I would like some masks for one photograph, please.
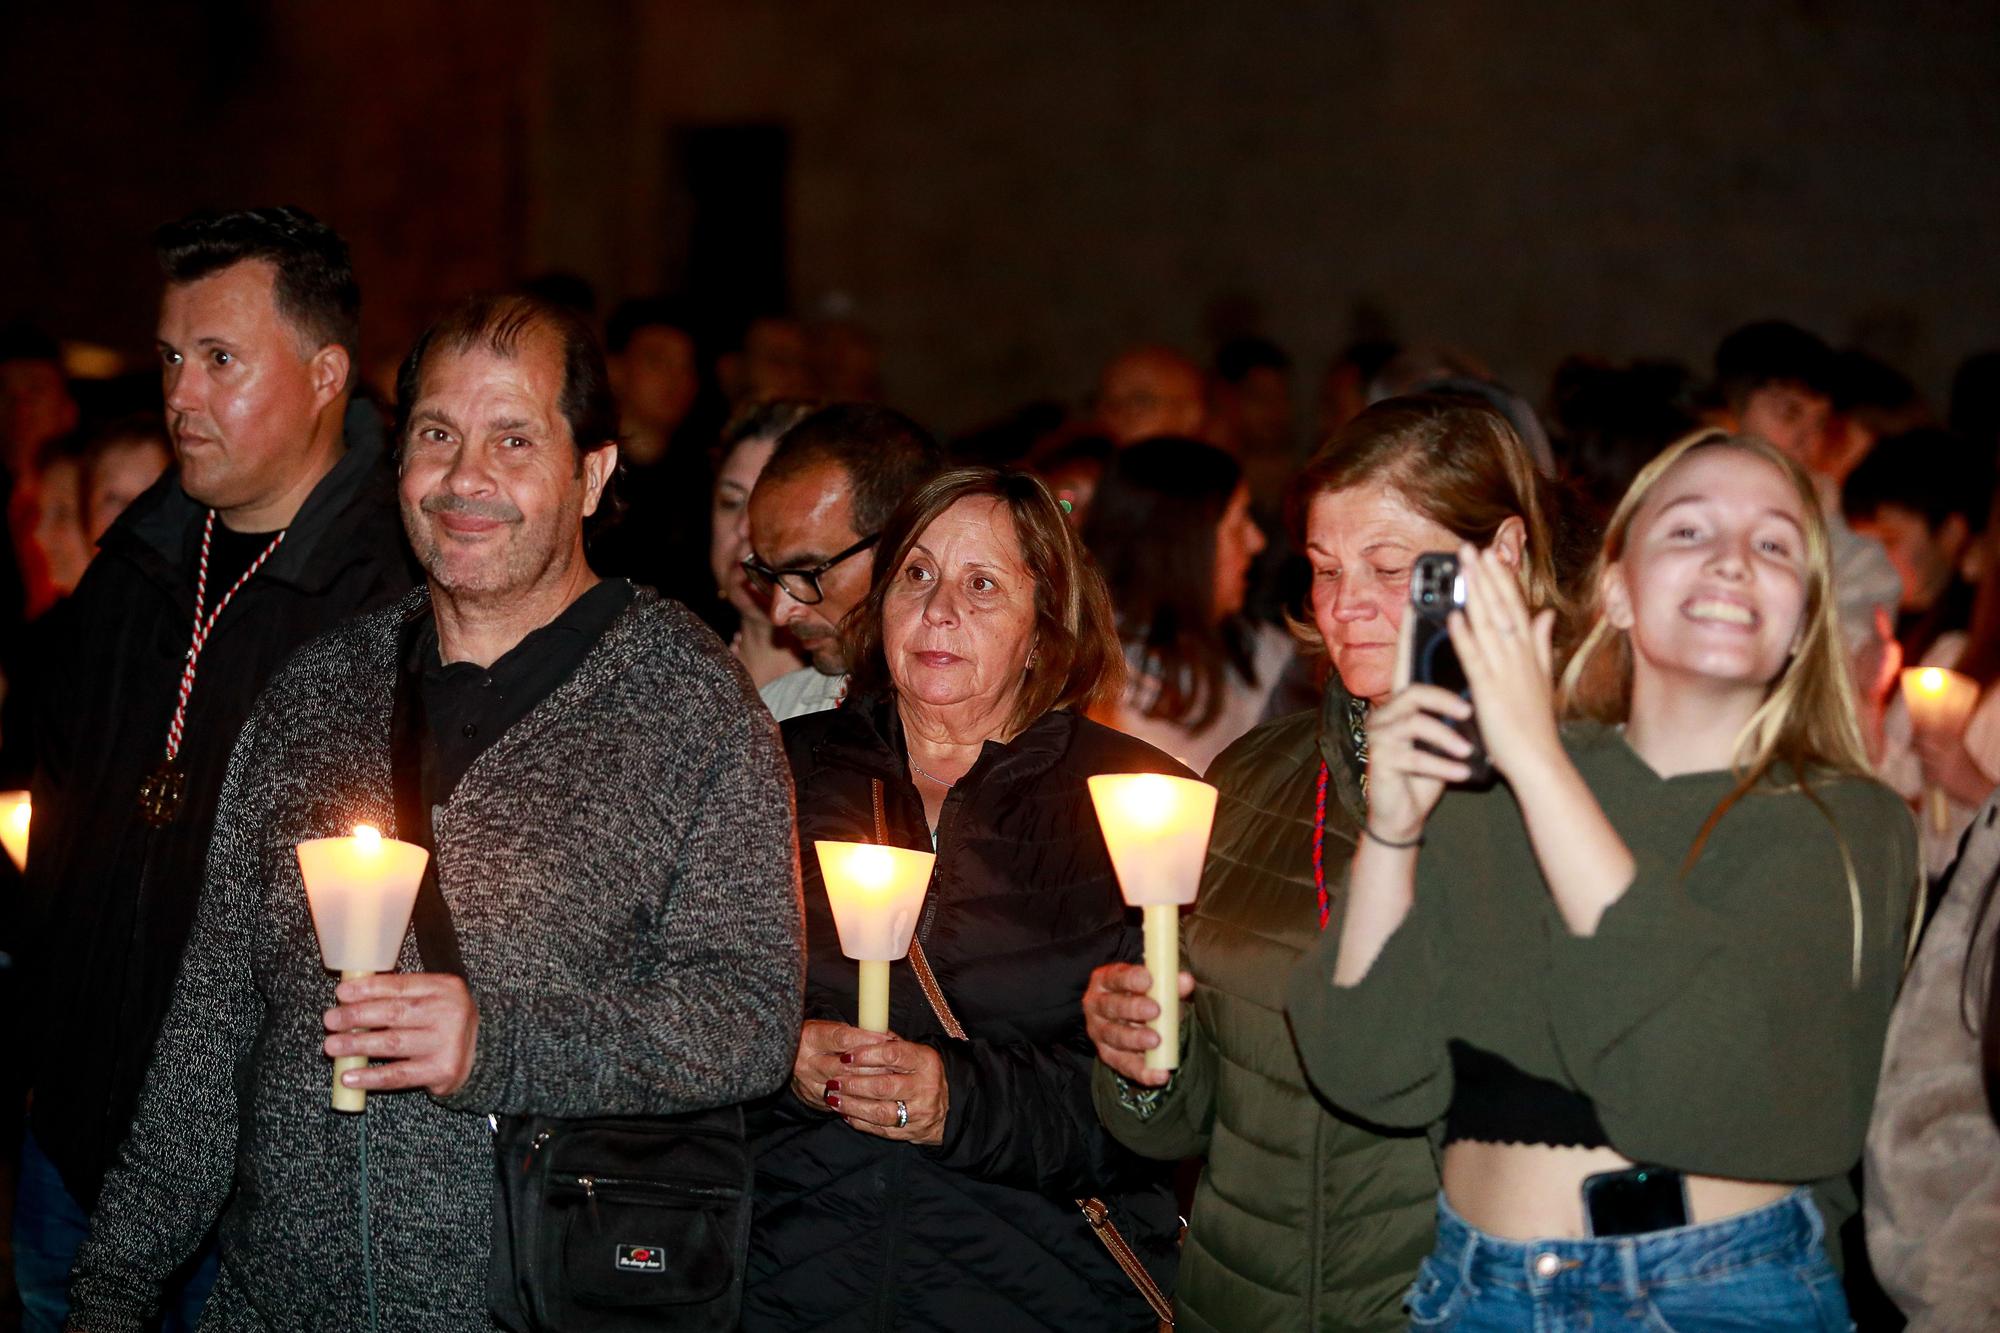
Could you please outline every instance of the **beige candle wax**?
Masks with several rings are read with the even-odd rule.
[[[819,840],[815,846],[843,955],[859,963],[858,1028],[879,1033],[888,1031],[888,964],[907,955],[935,862],[934,854],[883,845]]]
[[[1178,921],[1180,908],[1194,902],[1213,822],[1218,790],[1198,781],[1151,773],[1091,776],[1088,784],[1099,823],[1126,903],[1143,909],[1145,921],[1145,964],[1151,979],[1149,994],[1161,1011],[1149,1025],[1161,1039],[1144,1057],[1147,1069],[1177,1069],[1179,1053]]]
[[[314,839],[299,843],[296,849],[324,964],[345,980],[394,970],[429,855],[423,847],[383,837],[377,829],[362,823],[350,837]],[[331,1103],[338,1112],[365,1111],[366,1091],[345,1086],[341,1075],[368,1065],[365,1056],[348,1056],[335,1059]]]

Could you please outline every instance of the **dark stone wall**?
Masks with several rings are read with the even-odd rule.
[[[1780,312],[1902,360],[1934,391],[1963,352],[1995,341],[2000,252],[1989,240],[2000,197],[2000,7],[1923,0],[1594,5],[1515,2],[991,0],[943,5],[912,0],[408,1],[394,5],[7,7],[0,32],[0,309],[38,309],[65,333],[144,347],[154,298],[143,233],[154,221],[201,201],[290,198],[324,213],[353,237],[368,293],[371,360],[394,353],[431,308],[461,291],[557,264],[579,269],[611,300],[685,271],[686,224],[671,155],[679,126],[778,122],[790,127],[790,286],[804,304],[841,292],[883,335],[891,394],[943,428],[963,427],[1035,394],[1083,395],[1101,358],[1128,339],[1163,338],[1201,350],[1213,328],[1253,322],[1293,349],[1310,376],[1360,322],[1472,349],[1533,393],[1565,351],[1706,357],[1720,333],[1743,319]]]

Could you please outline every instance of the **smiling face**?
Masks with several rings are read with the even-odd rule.
[[[168,285],[163,296],[157,335],[168,424],[184,490],[200,503],[224,511],[252,509],[289,490],[312,462],[307,453],[320,414],[331,409],[344,389],[347,372],[346,350],[335,345],[313,351],[279,311],[275,295],[276,267],[262,260],[247,260],[191,282]]]
[[[1410,573],[1416,557],[1427,552],[1455,551],[1462,542],[1452,531],[1413,510],[1395,488],[1380,483],[1367,483],[1319,494],[1310,504],[1306,528],[1306,552],[1313,571],[1311,599],[1313,618],[1345,689],[1356,697],[1379,703],[1393,690],[1399,628],[1407,608]]]
[[[406,533],[434,588],[464,600],[511,598],[567,575],[584,560],[581,519],[595,510],[616,459],[616,446],[609,443],[580,456],[558,402],[564,375],[561,350],[552,336],[530,332],[509,357],[482,344],[462,351],[439,349],[427,357],[403,446],[400,499]]]
[[[890,675],[901,697],[933,707],[974,705],[984,715],[1003,718],[1012,714],[1035,639],[1035,583],[1024,557],[1010,508],[997,497],[975,496],[956,501],[925,529],[902,562],[882,600],[884,650]]]
[[[1761,698],[1798,645],[1809,594],[1805,502],[1792,482],[1770,462],[1732,447],[1709,447],[1692,451],[1660,478],[1633,517],[1622,556],[1604,572],[1603,598],[1609,623],[1629,634],[1636,692],[1643,677]]]

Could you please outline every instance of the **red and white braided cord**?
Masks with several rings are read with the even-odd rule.
[[[204,527],[197,576],[193,632],[178,690],[176,708],[168,730],[165,759],[170,763],[176,758],[182,741],[186,711],[195,681],[199,659],[208,638],[224,610],[237,592],[276,551],[286,535],[285,531],[280,531],[217,602],[213,610],[204,617],[209,561],[217,512],[210,508]]]

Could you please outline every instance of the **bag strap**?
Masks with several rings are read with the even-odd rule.
[[[397,671],[391,723],[391,764],[397,835],[430,851],[412,911],[412,922],[420,955],[427,971],[466,976],[453,918],[438,881],[438,860],[430,805],[425,794],[424,714],[421,687],[421,670],[416,651],[428,613],[411,616],[400,626]]]
[[[1094,1196],[1078,1198],[1074,1201],[1094,1233],[1164,1326],[1174,1326],[1174,1309],[1111,1218],[1108,1204]],[[968,1037],[940,987],[920,940],[913,933],[908,953],[909,962],[934,1015],[950,1038],[967,1041]],[[888,845],[884,804],[884,783],[878,778],[871,783],[876,840],[879,845]]]

